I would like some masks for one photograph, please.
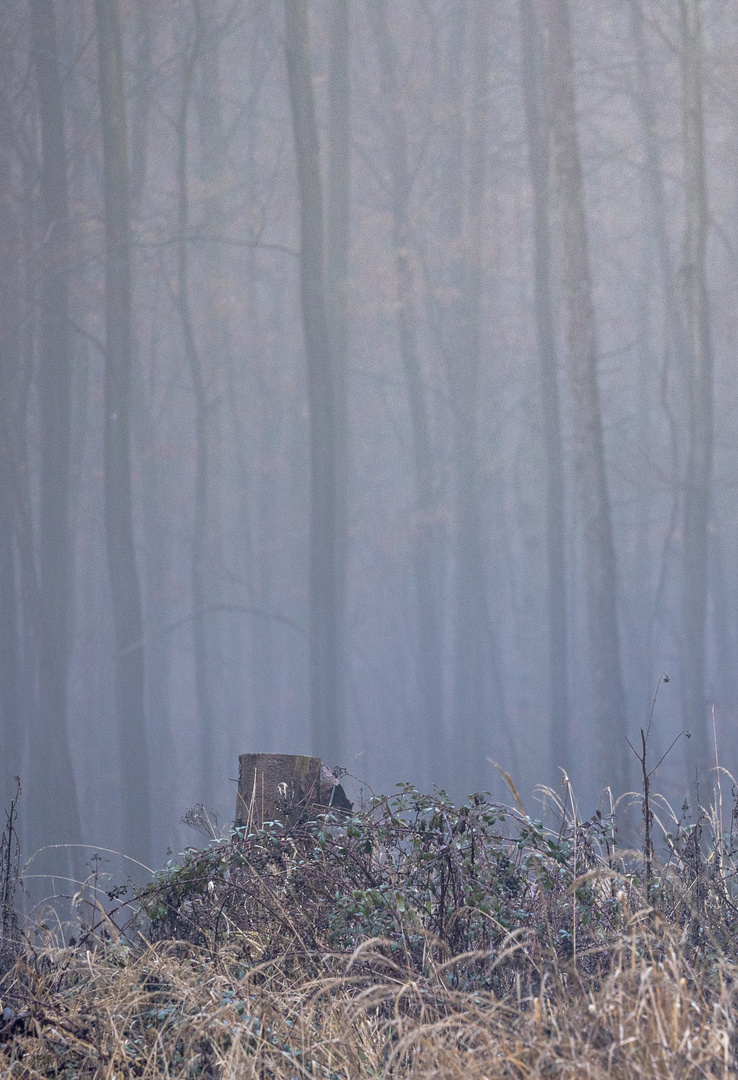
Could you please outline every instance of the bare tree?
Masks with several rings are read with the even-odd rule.
[[[483,253],[486,235],[485,188],[488,142],[491,13],[489,4],[477,0],[460,8],[450,26],[444,101],[447,123],[442,231],[445,240],[444,267],[449,299],[439,313],[439,322],[447,324],[442,343],[445,358],[452,415],[454,454],[454,560],[455,566],[453,680],[453,726],[456,755],[456,777],[460,790],[484,785],[487,764],[479,753],[479,746],[491,745],[500,734],[503,717],[501,675],[495,637],[488,614],[487,580],[480,514],[479,449],[479,408],[484,272]],[[470,53],[471,97],[468,113],[465,107],[464,59]]]
[[[152,106],[154,102],[154,88],[155,72],[153,55],[156,43],[156,30],[150,5],[144,0],[137,0],[134,7],[135,27],[135,62],[136,86],[131,108],[130,185],[132,210],[134,217],[143,197],[147,170],[149,123]]]
[[[177,161],[178,200],[177,235],[177,284],[173,295],[181,320],[185,357],[195,402],[195,429],[196,461],[193,510],[191,581],[195,683],[200,733],[201,799],[211,802],[213,797],[215,752],[218,728],[212,697],[208,622],[210,603],[209,574],[210,492],[209,409],[207,387],[195,334],[190,298],[188,239],[190,224],[190,208],[188,174],[188,111],[194,70],[201,39],[199,35],[184,51],[182,87],[177,127],[178,156]]]
[[[105,520],[108,566],[112,596],[116,651],[115,680],[116,718],[119,742],[123,811],[122,832],[126,853],[146,862],[150,857],[150,781],[145,718],[145,685],[141,597],[133,533],[130,437],[132,346],[132,293],[130,247],[130,201],[122,49],[118,0],[96,0],[99,87],[103,144],[103,176],[106,250],[105,265],[105,376],[104,397],[105,419]]]
[[[487,704],[485,670],[489,665],[489,638],[487,632],[487,576],[484,559],[480,518],[479,451],[479,387],[484,271],[482,254],[485,235],[485,185],[489,107],[490,39],[491,5],[479,0],[473,4],[472,32],[472,94],[468,146],[468,202],[465,221],[461,221],[463,284],[458,336],[458,353],[449,364],[449,383],[452,398],[456,460],[456,598],[454,674],[454,733],[459,742],[460,776],[467,786],[483,786],[485,770],[480,770],[479,746],[491,745],[496,732],[490,731],[489,716],[495,712]],[[455,120],[463,133],[463,114]],[[494,666],[499,677],[499,666],[494,655]]]
[[[694,771],[704,772],[708,758],[708,744],[705,675],[705,639],[708,587],[708,530],[711,505],[710,495],[713,451],[713,368],[705,258],[709,221],[704,142],[701,0],[680,0],[682,55],[685,210],[685,232],[683,278],[689,355],[688,444],[683,513],[682,683],[685,719],[695,736],[689,745],[690,784],[695,782]]]
[[[433,463],[427,403],[418,348],[414,301],[415,286],[411,258],[412,241],[410,215],[411,176],[405,118],[401,110],[397,48],[390,33],[387,0],[368,0],[366,9],[378,57],[382,96],[386,106],[385,122],[386,151],[390,177],[390,200],[395,271],[397,282],[397,323],[400,351],[413,435],[414,499],[414,540],[413,567],[418,616],[418,676],[421,724],[424,732],[431,775],[440,776],[439,770],[446,767],[446,742],[443,720],[443,678],[440,618],[435,569],[435,535],[436,495],[434,490]]]
[[[667,325],[678,366],[681,372],[688,367],[688,345],[685,333],[684,317],[674,271],[674,261],[668,233],[668,209],[658,140],[656,136],[656,102],[645,34],[645,15],[642,2],[635,0],[631,7],[631,27],[635,65],[634,102],[641,127],[645,154],[645,177],[648,196],[648,212],[655,239],[656,253],[661,277],[667,316]]]
[[[627,770],[625,734],[627,723],[625,696],[622,678],[617,610],[617,576],[605,458],[597,368],[598,346],[592,290],[587,221],[575,99],[574,63],[568,0],[543,0],[542,9],[546,40],[551,125],[562,244],[562,274],[566,313],[568,382],[570,391],[574,442],[574,461],[578,482],[585,548],[586,581],[585,585],[590,667],[592,674],[594,716],[606,773],[620,792],[625,789]]]
[[[12,53],[10,27],[18,16],[20,4],[0,15],[0,273],[0,513],[3,519],[0,528],[0,605],[0,694],[0,725],[4,774],[0,779],[0,791],[10,792],[14,774],[20,774],[32,724],[38,733],[37,672],[41,638],[44,631],[37,567],[32,498],[28,467],[29,449],[28,403],[35,364],[35,350],[39,320],[36,259],[23,259],[23,252],[36,252],[38,244],[38,224],[35,217],[35,188],[39,174],[35,148],[9,104],[17,97],[17,71]],[[44,832],[29,821],[25,834],[26,847],[35,847]],[[74,858],[68,860],[69,869],[74,871]]]
[[[15,420],[21,369],[19,242],[17,212],[13,197],[16,193],[13,178],[14,156],[5,130],[0,128],[0,258],[0,383],[4,390],[0,398],[0,759],[3,763],[0,775],[0,798],[5,802],[12,792],[10,785],[13,776],[21,773],[24,733],[21,681],[21,614],[18,599],[18,572],[15,533],[17,525],[16,501],[17,441]],[[8,60],[0,37],[0,86],[4,82],[3,73],[8,71]]]
[[[311,507],[310,530],[310,668],[312,751],[327,760],[339,760],[343,751],[343,732],[340,725],[338,655],[338,539],[336,493],[336,388],[325,293],[323,203],[317,126],[310,63],[307,0],[285,0],[286,54],[300,202],[300,275],[303,325],[307,357],[310,422],[310,451]]]
[[[260,370],[258,362],[263,353],[262,323],[265,312],[259,296],[259,279],[256,244],[251,244],[247,252],[244,278],[246,307],[249,323],[247,339],[250,368],[257,376],[247,384],[254,389],[245,396],[238,394],[239,381],[235,364],[228,368],[230,414],[235,442],[235,456],[240,479],[241,532],[244,539],[244,571],[250,592],[268,606],[272,603],[275,574],[275,554],[267,539],[277,498],[273,481],[268,469],[261,469],[254,483],[248,461],[249,435],[256,441],[243,416],[253,392],[257,392],[261,400],[259,413],[264,419],[260,432],[260,452],[268,460],[273,460],[280,443],[280,426],[271,387]],[[278,683],[278,665],[273,619],[256,617],[252,622],[248,639],[253,705],[252,736],[256,747],[275,749],[275,690]],[[260,15],[255,14],[248,54],[250,82],[250,95],[245,124],[245,147],[243,171],[249,205],[254,206],[258,204],[257,118],[264,60],[263,38],[268,35],[267,11],[263,9]]]
[[[213,747],[208,753],[222,762],[225,749],[227,696],[224,692],[227,655],[238,663],[237,641],[223,631],[222,617],[214,613],[223,598],[218,570],[223,564],[224,476],[227,470],[224,442],[224,414],[227,382],[234,366],[228,309],[222,300],[231,290],[222,244],[202,244],[197,260],[200,270],[199,282],[204,301],[200,333],[201,379],[207,398],[207,421],[202,432],[207,439],[206,509],[207,532],[202,534],[201,569],[203,603],[212,612],[202,620],[202,653],[206,658],[207,696],[211,715],[219,717],[221,722],[208,726],[207,737]],[[217,236],[226,229],[224,191],[228,174],[227,145],[222,96],[222,50],[229,19],[220,13],[220,5],[193,0],[195,35],[194,101],[199,147],[197,165],[201,206],[199,226],[207,236]],[[209,783],[209,797],[214,798],[217,784],[214,773]],[[235,392],[234,379],[230,377],[230,386]]]
[[[42,432],[39,537],[39,588],[42,614],[38,622],[38,715],[31,729],[30,750],[32,770],[32,847],[43,842],[80,842],[81,834],[67,728],[67,700],[72,600],[72,541],[69,517],[71,407],[71,348],[69,314],[69,215],[63,85],[60,76],[53,0],[30,0],[31,28],[38,94],[41,143],[42,246],[41,251],[41,305],[38,386]]]
[[[519,0],[523,89],[530,176],[533,189],[534,215],[534,289],[539,381],[541,397],[546,469],[546,544],[548,583],[547,612],[548,618],[550,687],[552,712],[550,758],[552,767],[570,768],[566,591],[564,457],[562,444],[556,340],[551,289],[551,209],[549,140],[546,128],[546,94],[544,57],[538,15],[534,0]]]
[[[654,441],[653,406],[647,391],[653,353],[646,339],[651,278],[649,245],[653,248],[663,300],[665,340],[660,376],[659,406],[666,420],[669,437],[668,455],[671,487],[668,530],[661,549],[656,587],[648,619],[645,655],[641,658],[646,706],[651,701],[654,647],[658,647],[654,632],[657,622],[664,617],[664,603],[669,591],[671,574],[678,572],[677,547],[683,496],[682,467],[683,446],[677,417],[688,395],[686,391],[690,371],[689,350],[684,309],[669,229],[670,212],[658,133],[658,89],[648,48],[646,11],[642,0],[634,0],[630,8],[630,26],[635,78],[632,92],[643,144],[643,165],[644,223],[648,232],[643,254],[643,278],[639,303],[641,346],[644,355],[639,367],[640,386],[638,392],[641,423],[641,447],[645,459],[657,447]],[[643,500],[643,514],[639,530],[639,553],[643,564],[646,560],[652,499]],[[642,564],[636,589],[643,586],[648,570]],[[653,738],[657,745],[659,736],[657,731]]]
[[[155,853],[174,844],[177,823],[170,818],[170,808],[175,802],[176,780],[176,760],[171,727],[171,657],[169,636],[165,631],[168,616],[167,593],[171,576],[171,536],[166,515],[167,493],[161,462],[153,451],[158,435],[151,401],[149,372],[156,362],[157,345],[162,335],[152,330],[150,355],[144,356],[143,337],[134,327],[135,346],[132,378],[133,384],[131,425],[134,448],[138,451],[143,542],[141,556],[144,607],[146,704],[151,760],[157,762],[157,782],[152,792],[152,837]],[[136,89],[132,97],[130,170],[131,212],[134,223],[145,212],[149,157],[149,143],[156,77],[154,58],[157,43],[156,26],[148,0],[137,0],[135,7],[134,35],[135,39],[134,68]]]
[[[328,101],[329,105],[326,236],[326,281],[329,325],[334,373],[336,516],[336,646],[338,651],[336,662],[338,724],[343,730],[346,726],[346,698],[348,647],[347,639],[348,499],[350,464],[347,388],[349,314],[348,310],[349,286],[351,183],[351,131],[350,16],[348,0],[331,0],[329,11]]]

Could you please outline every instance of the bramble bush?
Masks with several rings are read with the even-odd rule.
[[[357,1080],[435,1076],[448,1080],[585,1075],[599,1079],[722,1077],[736,1075],[738,905],[734,897],[737,809],[724,829],[719,801],[695,821],[672,814],[659,800],[644,801],[650,834],[662,842],[651,856],[621,846],[613,810],[580,820],[568,785],[563,801],[545,790],[540,820],[477,793],[459,807],[441,790],[426,795],[406,783],[349,815],[331,813],[286,828],[275,821],[254,832],[239,828],[180,854],[129,901],[123,887],[103,885],[97,861],[79,897],[84,910],[67,945],[36,925],[14,933],[13,959],[0,983],[4,1019],[0,1029],[0,1070],[4,1075],[90,1078],[177,1077]]]
[[[614,814],[598,811],[583,822],[558,803],[553,825],[492,801],[481,792],[457,807],[442,790],[425,795],[406,783],[394,795],[373,798],[368,806],[348,816],[330,813],[288,829],[275,821],[252,833],[238,828],[202,850],[190,848],[175,862],[170,862],[139,895],[140,911],[152,940],[183,940],[205,947],[214,957],[224,941],[241,949],[246,964],[281,957],[283,962],[315,973],[326,968],[326,956],[343,958],[369,941],[382,940],[382,949],[416,975],[426,975],[431,965],[448,964],[455,986],[490,989],[503,996],[520,977],[532,994],[546,975],[574,965],[579,977],[602,975],[611,963],[613,945],[638,910],[644,919],[688,931],[684,944],[701,963],[712,953],[732,956],[738,923],[731,893],[733,851],[717,836],[705,852],[705,821],[675,820],[663,836],[667,858],[651,876],[646,903],[643,867],[637,852],[619,849]]]

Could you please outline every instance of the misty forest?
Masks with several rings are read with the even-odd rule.
[[[724,0],[2,0],[0,31],[0,798],[7,806],[20,776],[23,856],[49,845],[98,844],[156,866],[183,841],[182,815],[196,804],[232,821],[239,753],[313,753],[379,792],[405,780],[461,798],[476,790],[504,793],[497,762],[533,805],[536,784],[558,785],[564,769],[586,814],[608,784],[616,796],[638,784],[637,750],[654,702],[651,761],[667,753],[655,781],[677,806],[710,794],[716,750],[727,769],[735,763],[738,704],[738,534],[735,352],[738,345],[738,7]],[[72,846],[38,855],[38,874],[79,859]]]

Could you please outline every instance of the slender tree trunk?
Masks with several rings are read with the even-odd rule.
[[[459,215],[457,244],[462,250],[450,261],[459,265],[461,284],[455,356],[449,356],[449,381],[453,412],[455,453],[455,493],[456,561],[453,711],[454,737],[458,741],[457,766],[460,792],[483,787],[488,762],[480,760],[480,749],[493,746],[485,702],[486,616],[486,575],[483,556],[479,509],[478,458],[478,412],[482,281],[482,241],[484,234],[484,184],[487,136],[490,4],[474,2],[473,42],[472,107],[469,143],[469,180],[468,220],[465,232],[463,212]],[[464,164],[463,142],[464,116],[461,80],[453,122],[460,134],[459,161]],[[457,68],[461,70],[464,49],[459,41]],[[464,188],[462,170],[459,188],[460,196]],[[464,17],[458,14],[459,35]]]
[[[200,757],[202,801],[211,802],[214,789],[214,773],[216,722],[211,699],[207,626],[210,595],[207,586],[209,481],[208,412],[207,393],[195,337],[190,305],[188,246],[187,235],[189,227],[188,160],[188,106],[196,52],[192,49],[185,58],[185,66],[178,124],[178,190],[179,198],[178,221],[178,264],[175,300],[181,319],[185,356],[195,399],[195,427],[196,463],[192,547],[191,582],[196,695],[201,735]]]
[[[645,217],[652,234],[661,285],[665,312],[666,344],[661,375],[660,402],[666,414],[671,444],[672,492],[669,528],[664,546],[652,609],[649,615],[644,669],[648,682],[645,701],[648,709],[653,691],[651,658],[653,651],[653,629],[660,611],[667,580],[668,566],[667,559],[680,520],[682,492],[679,431],[669,404],[672,371],[676,374],[675,386],[682,400],[686,398],[685,389],[690,370],[689,351],[682,300],[676,278],[675,266],[668,226],[669,214],[657,133],[656,100],[647,44],[643,0],[637,0],[631,6],[631,31],[636,75],[633,98],[640,124],[644,150]],[[653,424],[645,395],[641,394],[644,424]],[[658,747],[659,740],[657,731],[654,738],[654,750]],[[647,540],[644,532],[644,547]]]
[[[593,301],[585,203],[575,101],[575,81],[568,0],[543,0],[544,25],[547,39],[550,108],[554,163],[558,186],[558,202],[562,240],[562,272],[565,300],[568,354],[567,361],[572,412],[575,468],[578,480],[585,543],[586,595],[590,667],[592,674],[594,717],[607,778],[620,793],[627,783],[626,705],[622,679],[617,611],[617,575],[605,461],[597,367],[598,346]]]
[[[234,456],[238,480],[239,530],[242,540],[243,578],[248,591],[265,610],[271,606],[274,550],[269,538],[274,517],[275,479],[269,465],[277,458],[279,441],[279,415],[267,390],[268,381],[261,373],[252,380],[239,378],[234,365],[229,365],[228,374],[230,418],[234,441]],[[251,620],[245,644],[249,662],[251,705],[248,730],[252,745],[263,751],[274,750],[277,738],[275,727],[275,649],[272,620],[257,616]],[[245,289],[248,321],[249,370],[256,372],[263,344],[260,331],[260,311],[255,247],[250,247],[246,254]],[[255,198],[255,170],[253,133],[254,117],[252,109],[246,122],[248,145],[244,170],[248,200]],[[255,414],[262,424],[246,426],[246,403],[251,395],[257,396],[259,403]],[[251,463],[254,459],[263,463],[254,476]],[[252,42],[252,71],[256,51]]]
[[[177,822],[171,818],[171,808],[176,802],[176,757],[172,734],[170,689],[172,668],[169,636],[164,629],[171,613],[166,599],[170,595],[171,544],[166,523],[166,490],[161,462],[155,450],[157,436],[148,388],[141,338],[134,333],[135,342],[133,367],[132,434],[140,465],[140,484],[143,534],[145,539],[142,557],[143,614],[145,637],[145,697],[151,760],[157,763],[157,781],[152,793],[152,838],[155,857],[176,843]],[[154,72],[155,31],[148,0],[137,0],[135,7],[135,69],[137,90],[132,104],[131,181],[131,220],[136,221],[142,209],[148,171],[148,148]],[[153,328],[148,363],[153,367],[156,362],[158,332]]]
[[[705,163],[702,88],[702,41],[701,0],[680,0],[682,38],[683,116],[685,206],[685,234],[683,279],[690,366],[689,378],[688,447],[683,514],[682,682],[685,720],[693,734],[688,753],[689,782],[694,784],[696,777],[703,779],[709,758],[705,677],[705,640],[708,590],[708,534],[713,445],[712,359],[706,274],[706,243],[709,221]]]
[[[311,507],[309,584],[310,600],[310,662],[312,751],[327,761],[341,760],[344,744],[339,711],[337,570],[338,564],[336,489],[336,391],[325,296],[323,210],[317,125],[310,63],[307,0],[285,0],[286,53],[300,201],[301,250],[300,269],[303,321],[307,360],[311,448]]]
[[[530,174],[533,191],[534,233],[534,289],[539,381],[541,397],[546,468],[546,542],[548,585],[547,604],[551,706],[550,760],[552,768],[572,768],[569,737],[567,618],[566,605],[565,508],[564,472],[555,330],[551,289],[551,208],[549,147],[545,119],[546,88],[543,47],[534,0],[519,0],[523,87]]]
[[[280,412],[274,406],[270,383],[261,366],[265,342],[261,329],[263,308],[259,294],[257,248],[252,244],[245,253],[244,306],[247,321],[248,375],[230,361],[227,369],[229,413],[234,442],[234,458],[238,480],[239,530],[242,539],[243,578],[246,588],[264,610],[271,609],[273,602],[274,545],[270,541],[275,505],[275,479],[271,466],[278,457],[280,438]],[[250,622],[244,644],[249,661],[247,682],[251,690],[249,733],[253,746],[263,750],[274,750],[277,740],[275,703],[278,674],[273,619],[256,615]],[[262,55],[262,37],[265,31],[262,14],[253,25],[248,56],[251,93],[244,128],[245,147],[242,168],[245,202],[255,206],[258,199],[257,174],[257,113],[259,105],[260,65],[264,63]],[[252,398],[259,400],[253,413],[247,411]],[[263,463],[254,476],[252,463],[255,459]]]
[[[674,262],[668,231],[668,213],[663,173],[656,131],[656,109],[645,32],[645,18],[642,3],[637,0],[631,5],[631,32],[633,40],[636,78],[634,100],[640,123],[644,143],[646,180],[649,202],[648,211],[654,232],[656,252],[663,289],[670,343],[677,365],[680,381],[684,383],[690,368],[688,343],[682,306],[674,271]]]
[[[29,405],[37,359],[41,312],[39,260],[17,258],[16,265],[20,282],[20,347],[17,359],[15,394],[0,395],[0,408],[10,408],[2,427],[12,441],[6,456],[13,484],[14,532],[21,642],[20,690],[22,697],[22,715],[26,723],[23,748],[26,762],[32,726],[37,722],[38,696],[38,659],[40,638],[43,631],[37,565],[37,539],[34,535],[30,465],[32,445],[29,417]],[[21,163],[19,180],[22,209],[19,214],[19,252],[35,252],[38,244],[38,204],[34,195],[38,181],[37,164],[26,158]],[[21,828],[21,844],[26,851],[33,850],[33,824],[28,820]],[[0,54],[0,73],[9,72],[10,65],[4,66]]]
[[[348,654],[347,631],[348,503],[350,456],[347,392],[351,169],[350,18],[348,0],[330,0],[329,30],[328,99],[329,105],[327,219],[326,224],[326,279],[329,327],[334,374],[336,517],[336,645],[337,710],[341,729],[346,730],[346,695]]]
[[[720,704],[732,712],[735,708],[736,694],[733,674],[734,670],[735,644],[732,622],[732,616],[735,610],[731,594],[731,582],[727,572],[723,539],[724,533],[722,523],[713,510],[712,524],[713,528],[709,541],[709,564],[710,596],[712,607],[712,624],[715,643],[717,677],[715,690]]]
[[[376,46],[380,72],[380,83],[385,105],[387,152],[391,190],[392,236],[397,284],[397,320],[400,348],[413,433],[415,504],[413,569],[418,610],[418,678],[421,708],[421,721],[426,734],[430,775],[440,780],[448,768],[443,713],[442,649],[435,572],[435,535],[436,499],[434,491],[431,443],[427,408],[417,341],[414,307],[414,282],[410,256],[411,236],[409,205],[411,184],[405,123],[400,107],[396,47],[390,33],[387,0],[368,0],[367,13]]]
[[[31,30],[38,91],[42,156],[41,187],[42,198],[41,301],[38,384],[42,436],[40,486],[39,553],[39,583],[43,617],[38,626],[38,722],[32,726],[30,752],[32,767],[31,799],[32,847],[44,842],[76,843],[82,840],[67,727],[67,701],[73,581],[72,566],[72,542],[69,517],[71,407],[71,346],[68,315],[69,221],[63,92],[59,69],[53,0],[31,0]]]
[[[202,370],[208,391],[207,438],[208,475],[207,479],[207,558],[203,566],[204,597],[208,606],[215,606],[224,599],[218,568],[225,563],[224,542],[224,510],[230,495],[226,487],[231,470],[224,437],[226,399],[238,391],[236,364],[231,343],[229,300],[234,290],[223,245],[216,242],[201,248],[199,260],[203,275],[200,279],[205,300],[199,353],[208,359]],[[207,0],[193,0],[196,32],[195,105],[199,147],[197,167],[202,229],[208,236],[216,236],[225,229],[224,189],[229,177],[222,104],[221,39],[224,32],[222,20],[218,18],[220,6]],[[227,687],[243,662],[237,634],[226,631],[221,616],[211,615],[204,626],[210,711],[221,720],[209,734],[216,759],[223,760],[226,750],[230,714]],[[214,777],[211,785],[212,799],[219,789]],[[238,409],[238,402],[230,400],[231,409]]]
[[[484,631],[486,577],[481,561],[481,543],[475,475],[478,427],[478,356],[472,342],[472,329],[468,321],[475,298],[471,298],[468,240],[476,244],[480,238],[465,234],[467,144],[465,126],[464,90],[468,39],[468,0],[462,0],[449,27],[442,86],[444,125],[444,155],[441,185],[445,197],[439,201],[439,232],[444,251],[439,271],[446,302],[436,305],[436,318],[451,402],[454,476],[452,734],[454,777],[458,792],[465,794],[481,785],[480,770],[488,765],[478,750],[488,743],[483,721]],[[475,131],[472,117],[470,138],[478,138],[484,167],[485,130]],[[474,106],[479,109],[478,86],[474,82]],[[476,227],[482,228],[481,216]]]
[[[0,383],[3,389],[0,405],[0,763],[0,797],[5,807],[13,792],[13,776],[21,774],[24,737],[21,684],[20,613],[19,607],[16,556],[14,537],[16,518],[14,488],[16,441],[13,423],[18,394],[20,367],[20,276],[18,272],[19,242],[16,210],[13,204],[12,159],[9,147],[0,138],[0,291]]]
[[[273,604],[275,573],[275,553],[269,539],[277,502],[274,479],[270,466],[277,460],[281,439],[281,410],[276,406],[271,379],[261,373],[259,379],[249,382],[260,401],[259,414],[263,420],[254,434],[258,448],[257,452],[266,465],[257,475],[255,482],[241,484],[244,534],[248,539],[248,574],[253,592],[268,609]],[[276,742],[276,691],[279,680],[277,648],[272,619],[258,618],[252,622],[251,670],[254,701],[255,746],[274,749]],[[253,369],[257,370],[257,359],[263,351],[262,319],[268,317],[259,297],[256,247],[251,247],[247,254],[246,284],[250,325],[250,340]],[[247,147],[245,169],[249,197],[254,204],[257,198],[257,103],[253,102],[246,123]],[[250,56],[253,85],[259,82],[259,32],[252,39]],[[234,428],[239,433],[243,427],[238,418],[237,403],[232,396]],[[239,439],[241,458],[246,450],[245,435]],[[242,473],[246,478],[247,470],[242,466]]]
[[[27,413],[36,337],[36,300],[35,261],[22,261],[20,252],[36,250],[37,235],[33,212],[33,187],[37,175],[25,161],[18,184],[23,206],[16,219],[13,196],[13,155],[0,127],[0,241],[2,285],[7,291],[2,298],[0,330],[0,479],[4,535],[3,548],[2,619],[3,647],[2,658],[5,736],[2,762],[6,770],[3,779],[14,790],[14,775],[22,775],[22,766],[28,747],[30,727],[38,727],[36,698],[39,642],[43,632],[29,487]],[[21,830],[22,849],[33,852],[38,847],[38,834],[29,820]],[[6,39],[0,33],[0,86],[5,96],[5,75],[10,70],[5,51]]]
[[[95,0],[103,151],[103,175],[106,247],[105,276],[105,333],[106,343],[104,399],[105,518],[107,553],[113,606],[116,652],[116,711],[122,783],[122,833],[125,852],[147,863],[151,850],[150,779],[145,718],[145,688],[141,598],[133,530],[130,437],[132,334],[132,296],[130,246],[130,204],[122,49],[118,0]]]
[[[667,377],[673,357],[683,369],[684,345],[683,319],[674,279],[674,271],[667,226],[665,195],[656,125],[655,106],[645,27],[643,4],[636,0],[630,5],[630,31],[635,74],[632,96],[641,129],[643,168],[641,179],[642,216],[641,267],[637,288],[635,324],[640,341],[634,407],[637,418],[637,443],[642,461],[649,461],[656,449],[653,415],[657,359],[653,349],[651,312],[656,286],[660,283],[667,320],[668,334],[662,379]],[[653,565],[651,533],[653,502],[651,491],[647,489],[640,494],[633,571],[630,575],[630,604],[634,625],[630,647],[637,701],[642,714],[647,716],[653,694],[654,663],[651,619],[642,600],[652,592]],[[678,470],[673,477],[672,501],[677,504],[681,497]],[[651,752],[659,759],[659,730],[652,732]]]
[[[149,120],[152,105],[154,101],[153,84],[155,71],[153,58],[155,35],[150,0],[135,0],[136,80],[137,84],[132,106],[130,167],[130,185],[132,212],[135,220],[136,209],[140,204],[143,197],[147,171]]]
[[[23,733],[19,677],[21,668],[19,616],[13,529],[13,493],[4,451],[0,448],[0,758],[3,763],[0,778],[0,795],[5,803],[12,790],[9,784],[12,777],[22,772]]]
[[[487,634],[486,572],[481,531],[478,456],[478,424],[485,209],[484,201],[489,103],[488,89],[491,10],[486,0],[473,0],[471,26],[472,94],[468,144],[464,147],[463,81],[461,75],[463,16],[459,15],[452,41],[452,89],[449,98],[456,103],[451,120],[457,136],[448,140],[452,158],[448,169],[452,195],[449,246],[452,291],[457,297],[450,313],[452,322],[450,346],[446,348],[454,428],[456,557],[454,671],[454,733],[458,741],[457,768],[459,788],[482,787],[488,766],[479,749],[492,746],[502,720],[499,707],[489,708],[487,668],[500,669],[495,655],[490,666],[489,649],[495,647],[495,639]],[[464,216],[463,191],[467,186],[468,204]],[[468,160],[468,184],[464,180]]]
[[[157,763],[157,781],[152,793],[152,836],[155,858],[176,842],[177,821],[171,817],[171,809],[176,803],[177,785],[176,754],[172,730],[171,699],[172,666],[169,635],[165,629],[172,616],[167,599],[171,592],[171,536],[166,517],[167,499],[162,466],[156,452],[157,438],[143,365],[139,357],[133,370],[134,404],[132,417],[133,431],[140,457],[142,524],[145,537],[142,572],[145,601],[144,609],[146,704],[149,726],[151,759]]]

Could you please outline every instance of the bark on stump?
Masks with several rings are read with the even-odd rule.
[[[296,755],[250,753],[239,755],[239,774],[235,820],[235,827],[245,826],[249,831],[261,828],[264,822],[277,820],[287,824],[294,824],[313,819],[319,813],[333,807],[350,812],[353,806],[346,797],[343,789],[330,770],[323,766],[320,758]]]

